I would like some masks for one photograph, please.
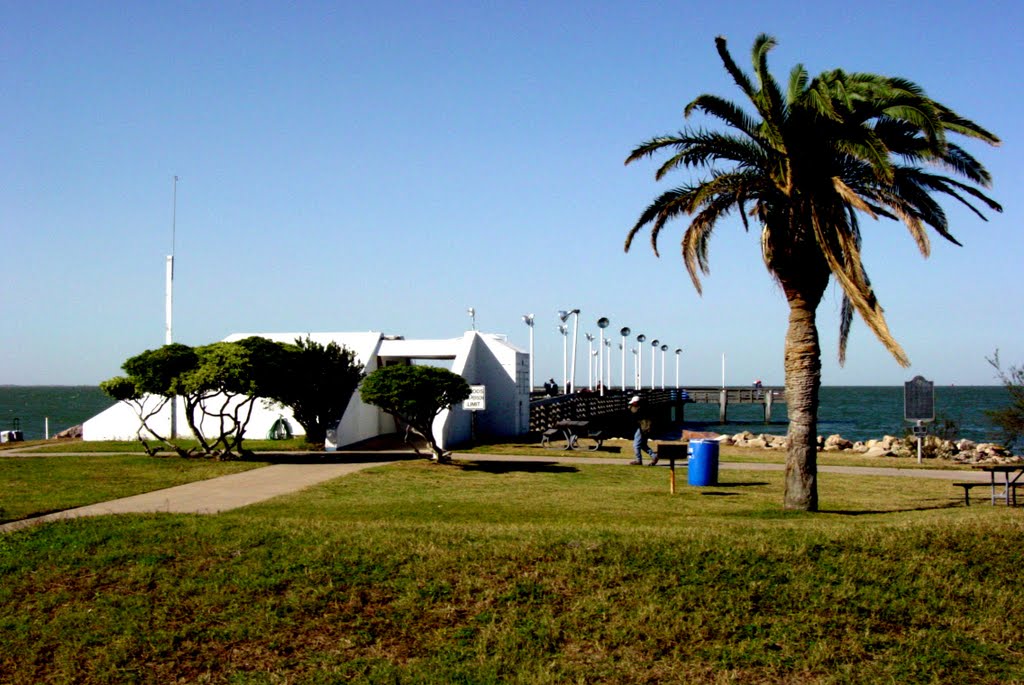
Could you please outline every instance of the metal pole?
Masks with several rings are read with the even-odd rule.
[[[567,352],[567,329],[565,325],[560,325],[559,330],[563,338],[563,378],[562,389],[563,395],[567,390],[568,375],[567,364],[568,357]]]
[[[171,253],[166,260],[166,291],[165,314],[166,321],[165,332],[165,344],[170,345],[173,341],[173,291],[174,263],[176,244],[176,189],[179,176],[173,175],[172,206],[172,248]],[[170,424],[169,437],[174,440],[177,436],[177,405],[176,396],[171,396],[170,401]]]
[[[572,355],[572,374],[571,378],[572,384],[572,391],[575,392],[576,390],[575,376],[576,370],[576,362],[578,342],[578,325],[579,311],[575,309],[574,324],[574,343]]]

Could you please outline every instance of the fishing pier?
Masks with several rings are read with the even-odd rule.
[[[675,389],[606,390],[603,395],[596,392],[583,392],[552,397],[538,397],[530,401],[530,431],[542,431],[560,422],[569,421],[610,419],[627,415],[629,398],[638,394],[652,410],[665,413],[672,422],[681,422],[685,420],[685,405],[690,404],[717,404],[719,408],[719,423],[728,423],[728,406],[740,404],[759,404],[763,406],[765,423],[771,421],[772,409],[775,404],[785,403],[785,393],[783,387],[703,387]]]

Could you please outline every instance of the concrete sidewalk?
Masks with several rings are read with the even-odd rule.
[[[62,511],[0,525],[0,533],[6,533],[49,521],[112,514],[143,513],[184,513],[211,514],[242,507],[296,491],[367,468],[388,464],[411,455],[381,455],[381,461],[357,461],[337,463],[276,464],[233,474]]]

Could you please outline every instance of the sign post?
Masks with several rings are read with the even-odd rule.
[[[476,412],[486,410],[486,385],[470,385],[470,396],[462,403],[462,409],[471,412],[471,440],[475,445],[476,439]]]
[[[922,458],[922,441],[927,432],[927,428],[923,423],[934,421],[934,382],[930,381],[919,375],[904,384],[905,388],[905,420],[915,422],[913,432],[917,439],[917,460],[920,465]]]

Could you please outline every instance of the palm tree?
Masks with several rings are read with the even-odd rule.
[[[843,364],[851,322],[855,311],[902,366],[910,365],[907,356],[891,334],[861,261],[861,216],[902,221],[925,257],[931,251],[925,225],[959,246],[948,230],[947,218],[932,194],[951,196],[985,219],[972,201],[999,212],[1002,207],[975,187],[990,185],[990,175],[976,159],[946,138],[950,132],[998,145],[999,138],[928,97],[918,85],[904,79],[864,73],[825,72],[812,79],[801,64],[792,69],[785,93],[768,70],[767,55],[777,42],[763,33],[755,40],[752,51],[753,79],[737,67],[720,36],[716,48],[725,68],[757,112],[753,117],[739,105],[714,95],[700,95],[684,109],[687,117],[697,110],[726,124],[725,132],[690,127],[676,135],[654,138],[638,146],[626,160],[626,164],[664,152],[671,154],[655,173],[656,180],[681,167],[705,168],[709,175],[695,184],[679,186],[660,195],[644,211],[626,238],[627,252],[636,234],[648,225],[655,254],[659,234],[668,221],[686,214],[691,218],[681,242],[683,261],[699,294],[701,290],[699,274],[709,274],[708,245],[717,223],[735,210],[747,231],[751,217],[760,225],[763,260],[790,304],[784,364],[789,425],[784,504],[786,508],[817,511],[816,444],[818,400],[821,364],[815,311],[831,278],[835,278],[844,296],[840,324],[839,361]]]

